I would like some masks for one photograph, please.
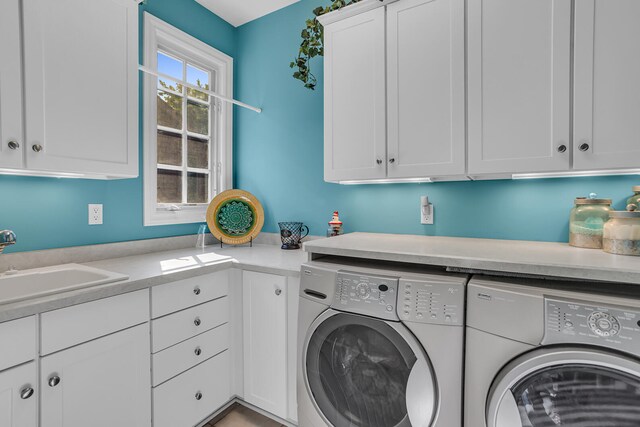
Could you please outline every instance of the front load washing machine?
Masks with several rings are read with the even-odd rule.
[[[627,427],[640,425],[640,302],[639,297],[603,296],[608,284],[598,285],[600,294],[579,284],[480,278],[473,277],[468,286],[467,313],[465,398],[465,427]]]
[[[302,266],[300,288],[297,395],[299,427],[457,427],[462,423],[462,391],[464,299],[467,276],[447,274],[441,271],[426,273],[423,268],[387,266],[383,268],[365,263],[344,265],[337,262],[313,261]]]

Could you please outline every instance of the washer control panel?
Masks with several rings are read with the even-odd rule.
[[[413,322],[449,325],[463,325],[465,290],[463,282],[452,283],[400,279],[400,291],[398,301],[398,314],[401,320]]]
[[[396,304],[398,292],[398,287],[399,277],[367,275],[341,270],[336,274],[336,290],[334,300],[331,306],[338,310],[367,315],[389,320],[398,320],[396,312]]]
[[[592,303],[576,301],[571,301],[552,298],[545,298],[545,335],[541,344],[568,343],[566,342],[600,345],[633,353],[640,354],[640,310],[620,307],[599,306]]]

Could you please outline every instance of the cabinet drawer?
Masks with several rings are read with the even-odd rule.
[[[189,369],[207,359],[229,348],[229,328],[228,324],[224,324],[211,330],[187,340],[153,355],[153,387]]]
[[[201,364],[154,389],[153,388],[154,410],[154,427],[192,426],[203,420],[222,406],[231,398],[230,385],[230,374],[229,351],[224,352]]]
[[[139,324],[147,322],[149,318],[149,291],[145,289],[138,291],[48,312],[41,315],[41,354],[45,355]]]
[[[162,318],[153,320],[152,323],[152,351],[154,353],[192,337],[210,329],[228,322],[229,314],[228,297],[223,297],[216,300],[187,309]]]
[[[36,354],[36,319],[34,315],[29,317],[23,318],[7,322],[0,323],[0,348],[3,348],[0,352],[0,371],[8,368],[34,359]]]
[[[152,298],[152,318],[156,318],[224,296],[228,295],[228,278],[229,272],[227,270],[188,279],[162,285],[152,288],[151,292]]]

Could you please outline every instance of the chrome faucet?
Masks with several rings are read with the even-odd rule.
[[[16,242],[16,236],[14,232],[10,230],[4,230],[0,231],[0,254],[2,253],[6,246],[15,244]]]

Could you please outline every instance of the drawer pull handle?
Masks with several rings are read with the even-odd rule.
[[[201,324],[201,319],[198,317],[196,317],[194,321],[194,325],[196,326],[200,326]]]
[[[37,153],[41,152],[43,149],[42,145],[38,144],[33,144],[32,146],[32,150]]]
[[[198,287],[195,287],[193,291],[195,295],[200,295],[201,291],[202,290]]]
[[[32,387],[28,386],[21,390],[20,395],[21,399],[28,399],[34,394],[34,390]]]
[[[196,356],[200,356],[202,352],[201,348],[200,347],[196,347],[196,350],[195,348],[194,352]]]
[[[12,150],[17,150],[20,146],[20,145],[17,141],[13,140],[12,140],[8,142],[8,148]]]
[[[281,295],[282,291],[281,289],[276,289],[275,291],[275,295],[277,296]]]
[[[51,387],[56,387],[61,381],[60,377],[56,375],[53,376],[48,379],[48,385]]]
[[[200,400],[201,400],[203,396],[201,392],[197,392],[195,395],[195,399],[199,401]]]

